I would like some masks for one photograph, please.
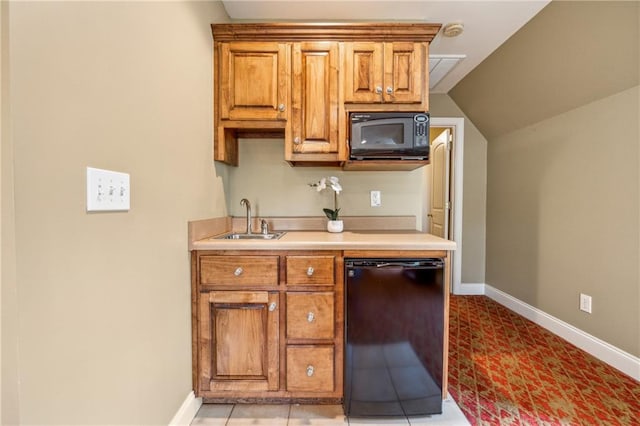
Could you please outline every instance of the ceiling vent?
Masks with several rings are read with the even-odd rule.
[[[429,55],[429,85],[430,89],[433,89],[455,66],[467,56],[465,55]]]

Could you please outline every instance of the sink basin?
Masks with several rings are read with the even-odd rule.
[[[234,233],[224,235],[216,238],[217,239],[222,239],[239,240],[243,239],[256,240],[275,240],[281,238],[286,232],[276,232],[274,233],[263,234],[261,233],[254,233],[250,234]]]

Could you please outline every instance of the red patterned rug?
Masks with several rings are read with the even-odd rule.
[[[450,330],[449,391],[472,425],[640,425],[640,382],[634,380],[555,335],[485,296],[451,296]]]

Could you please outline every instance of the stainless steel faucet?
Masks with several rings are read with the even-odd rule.
[[[251,221],[252,221],[251,214],[251,205],[249,201],[249,200],[243,198],[240,202],[241,205],[246,207],[246,234],[252,234],[252,230]]]

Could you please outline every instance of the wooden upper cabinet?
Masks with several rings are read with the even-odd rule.
[[[344,60],[345,78],[345,103],[409,103],[422,104],[426,97],[427,45],[423,43],[405,42],[354,42],[345,44],[345,56]]]
[[[299,42],[292,45],[292,119],[291,140],[287,140],[286,159],[291,161],[296,153],[338,153],[338,122],[339,100],[338,73],[339,51],[337,42]]]
[[[394,104],[394,110],[428,110],[428,46],[441,28],[441,24],[397,23],[258,23],[212,24],[214,44],[214,160],[238,166],[238,139],[243,137],[260,138],[285,138],[285,160],[292,165],[341,166],[348,160],[347,131],[347,117],[350,110],[387,110],[386,104]]]
[[[286,43],[268,42],[229,42],[220,44],[219,89],[218,107],[221,120],[286,120],[289,103],[289,62],[288,47]]]
[[[345,76],[345,101],[353,103],[371,103],[382,102],[383,70],[383,44],[372,42],[356,42],[345,44],[345,60],[344,64]]]
[[[426,75],[428,72],[428,57],[424,52],[428,48],[426,44],[405,42],[395,42],[393,43],[385,43],[384,82],[383,95],[385,102],[402,103],[421,103],[426,93],[427,88],[426,83]]]

